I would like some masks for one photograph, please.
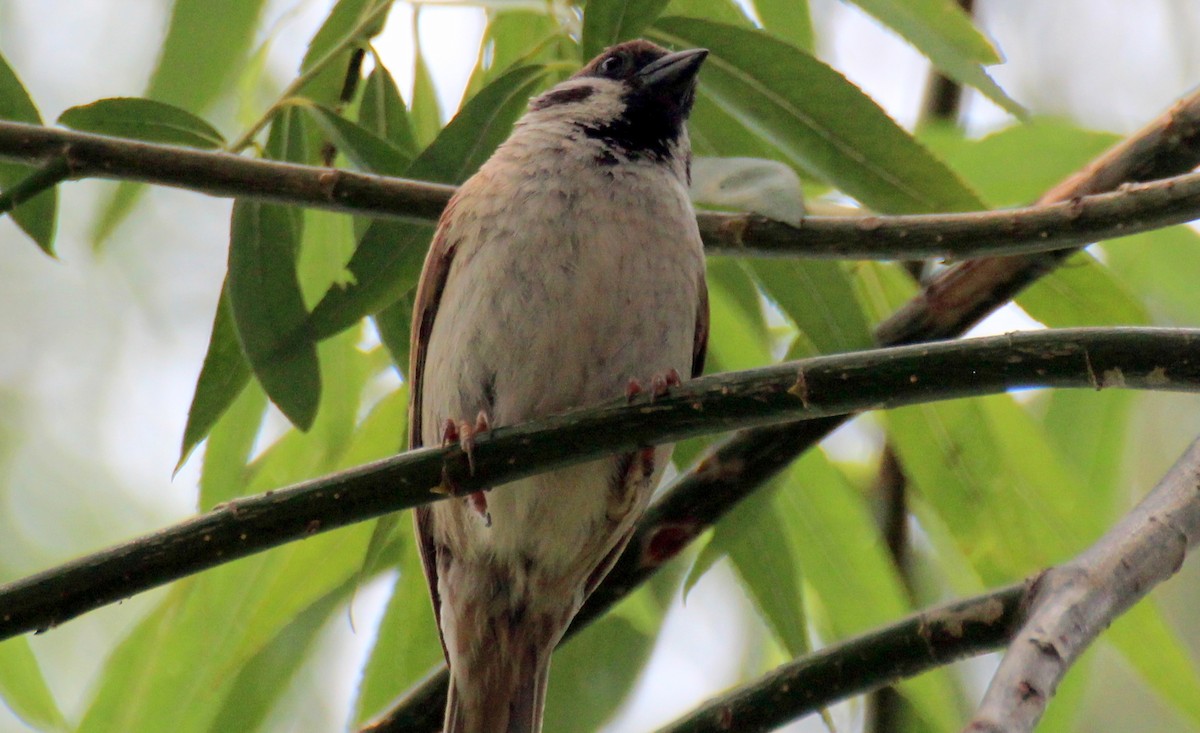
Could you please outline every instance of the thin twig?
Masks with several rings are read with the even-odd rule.
[[[435,500],[432,490],[447,479],[463,493],[491,487],[536,473],[640,447],[749,426],[992,393],[1023,386],[1093,388],[1087,360],[1105,377],[1104,387],[1200,392],[1200,361],[1185,356],[1200,349],[1200,330],[1128,328],[1046,331],[819,357],[745,372],[715,375],[687,382],[651,403],[616,402],[516,426],[498,428],[475,438],[472,472],[460,446],[420,450],[257,496],[237,499],[196,518],[0,588],[0,639],[31,630],[45,630],[88,611],[167,582],[306,536]],[[635,551],[652,554],[670,546],[652,540]],[[801,371],[807,384],[804,399],[793,391]],[[646,562],[656,565],[662,558],[647,557]]]
[[[936,215],[840,217],[809,216],[795,226],[752,214],[702,213],[697,217],[708,251],[715,254],[779,257],[894,259],[937,257],[955,259],[984,255],[1003,255],[1060,250],[1102,239],[1133,234],[1200,218],[1200,173],[1126,188],[1118,192],[1087,196],[1066,196],[1062,202],[1008,210]],[[227,153],[151,143],[0,120],[0,158],[33,163],[66,157],[73,179],[106,178],[180,187],[217,196],[256,199],[350,213],[428,221],[436,219],[453,193],[454,187],[335,169],[248,158]]]
[[[1187,553],[1200,539],[1200,439],[1192,444],[1156,487],[1127,515],[1090,548],[1070,562],[1048,570],[1034,584],[1024,625],[1011,644],[975,715],[965,730],[974,733],[1030,733],[1044,712],[1046,704],[1070,666],[1103,630],[1157,585],[1178,572]]]

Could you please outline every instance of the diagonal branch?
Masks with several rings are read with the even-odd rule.
[[[477,437],[473,452],[474,474],[460,446],[420,450],[260,495],[237,499],[195,518],[0,588],[0,639],[33,630],[44,630],[96,608],[181,577],[297,539],[438,499],[431,491],[447,477],[463,492],[483,489],[554,468],[659,443],[784,420],[815,418],[1037,386],[1200,391],[1200,361],[1186,357],[1200,348],[1200,330],[1129,328],[1045,331],[818,357],[767,368],[693,379],[652,403],[619,401],[517,426],[498,428]]]
[[[1048,570],[1033,584],[1025,623],[1012,642],[973,719],[964,730],[981,733],[1031,733],[1065,672],[1100,633],[1154,587],[1179,571],[1188,550],[1200,542],[1200,439],[1196,440],[1140,504],[1090,548],[1070,562]]]
[[[1010,640],[1020,621],[1028,586],[1018,584],[918,613],[890,625],[833,645],[784,665],[755,681],[712,700],[682,718],[659,730],[659,733],[763,733],[849,698],[970,656],[994,650]]]
[[[708,251],[715,254],[823,258],[896,259],[937,257],[954,259],[1058,250],[1112,237],[1133,234],[1200,218],[1200,174],[1124,188],[1117,192],[1065,196],[1060,202],[1016,209],[958,214],[848,217],[805,217],[795,226],[752,214],[700,213],[698,220]],[[11,122],[0,121],[0,157],[25,162],[58,161],[69,169],[71,178],[110,178],[186,188],[217,196],[249,198],[359,214],[423,220],[436,219],[455,189],[451,186],[288,163]]]
[[[591,621],[638,586],[744,498],[841,425],[847,418],[833,417],[747,430],[735,435],[680,478],[643,516],[627,549],[576,618],[577,627]],[[1057,253],[973,260],[950,267],[926,284],[922,292],[876,329],[876,340],[882,344],[913,343],[960,335],[1056,266],[1076,250]],[[1200,164],[1200,94],[1199,90],[1041,197],[1043,203],[1067,201],[1078,196],[1115,189],[1123,184],[1178,175]],[[376,731],[436,731],[444,701],[447,678],[443,670],[409,693],[372,729]]]

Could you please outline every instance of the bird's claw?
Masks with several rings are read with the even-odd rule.
[[[664,372],[653,375],[650,381],[650,400],[653,404],[655,399],[666,396],[673,387],[681,386],[682,381],[679,373],[674,367]],[[626,401],[632,403],[634,398],[645,391],[639,380],[631,377],[626,387]]]
[[[466,456],[470,475],[475,476],[476,468],[474,455],[475,437],[479,434],[490,430],[490,420],[486,412],[480,411],[477,415],[475,422],[446,420],[443,426],[442,437],[442,445],[445,446],[457,443]],[[488,526],[492,523],[487,508],[487,500],[484,490],[469,493],[466,498],[471,508],[485,519]],[[443,470],[443,483],[451,496],[462,496],[458,485],[447,471]]]

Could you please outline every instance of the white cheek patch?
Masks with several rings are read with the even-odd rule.
[[[518,122],[518,126],[563,123],[579,124],[602,123],[619,117],[624,111],[624,84],[607,79],[589,77],[565,81],[532,100],[529,113]]]

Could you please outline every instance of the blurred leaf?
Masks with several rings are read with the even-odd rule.
[[[363,236],[348,265],[353,281],[345,285],[332,288],[314,310],[308,325],[317,338],[328,336],[390,305],[415,287],[433,228],[431,224],[417,224],[393,220],[378,219],[373,222]],[[511,71],[473,97],[405,172],[411,178],[436,182],[459,183],[478,168],[505,138],[545,72],[539,67],[523,67]]]
[[[791,162],[826,179],[875,210],[896,213],[941,212],[981,208],[980,201],[955,174],[888,117],[884,111],[838,73],[801,50],[761,32],[703,20],[684,18],[660,18],[647,33],[654,39],[678,47],[707,47],[711,53],[700,74],[701,92],[783,151]]]
[[[209,729],[213,733],[236,731],[247,733],[260,729],[267,720],[271,711],[309,657],[321,631],[350,594],[351,584],[345,583],[316,601],[289,622],[243,666]]]
[[[717,524],[709,542],[701,553],[702,557],[728,556],[750,598],[781,645],[791,657],[799,657],[809,651],[807,616],[804,605],[802,569],[791,534],[792,524],[784,513],[791,509],[781,501],[777,485],[757,490],[740,503]],[[698,561],[689,576],[688,589],[697,581],[696,569],[711,566],[710,560]]]
[[[420,11],[418,6],[413,9],[413,43],[414,67],[413,98],[411,108],[411,118],[418,143],[422,148],[437,138],[441,127],[441,108],[433,79],[422,51],[419,35],[419,23]]]
[[[1019,117],[1025,111],[1015,102],[987,75],[982,66],[1000,62],[1000,56],[955,0],[853,0],[856,4],[894,30],[927,57],[940,70],[951,78],[977,89],[1003,109]]]
[[[736,0],[671,0],[661,15],[681,16],[699,18],[740,26],[746,28],[752,28],[753,24]]]
[[[378,630],[378,635],[362,675],[358,695],[355,721],[360,724],[380,713],[401,693],[412,686],[444,660],[429,596],[429,589],[415,543],[411,518],[399,523],[397,531],[403,550],[399,576]]]
[[[412,130],[407,108],[401,96],[395,81],[386,68],[376,59],[375,67],[366,80],[364,93],[358,114],[358,122],[366,129],[390,143],[411,159],[417,152],[416,141]]]
[[[479,58],[466,87],[465,96],[467,100],[485,86],[515,66],[536,65],[567,66],[558,62],[578,63],[580,55],[579,47],[552,15],[545,10],[514,9],[491,9],[481,44]],[[565,68],[558,73],[563,77],[571,72]],[[551,83],[559,80],[551,76]]]
[[[764,29],[785,41],[797,47],[812,52],[814,45],[814,36],[808,0],[753,0],[753,5]]]
[[[1125,447],[1130,437],[1130,418],[1135,395],[1129,391],[1106,390],[1098,395],[1087,390],[1051,390],[1047,396],[1047,406],[1042,421],[1048,438],[1064,461],[1080,476],[1084,485],[1094,488],[1095,497],[1112,497],[1116,504],[1120,504],[1126,478],[1124,469]],[[1108,507],[1114,516],[1119,506]]]
[[[383,5],[390,4],[392,0],[338,0],[310,42],[301,63],[301,70],[306,71],[314,67],[327,55],[345,47],[351,42],[354,29],[369,16]],[[382,30],[385,21],[382,17],[373,28],[366,29],[365,37],[372,37]]]
[[[1072,256],[1055,270],[1018,295],[1015,300],[1030,316],[1048,326],[1058,328],[1093,326],[1144,325],[1149,323],[1150,317],[1137,295],[1115,278],[1111,271],[1085,251]]]
[[[546,699],[544,730],[566,733],[592,733],[601,729],[631,692],[653,646],[654,638],[620,615],[607,614],[575,636],[553,655]],[[602,665],[596,663],[599,658],[605,661]]]
[[[175,144],[208,149],[219,147],[225,143],[221,134],[204,120],[181,108],[149,99],[124,97],[99,100],[90,104],[70,108],[61,114],[57,122],[73,129],[101,134],[169,144]]]
[[[860,307],[871,328],[892,315],[899,308],[917,294],[916,282],[898,262],[855,262],[844,267],[854,275],[852,280]]]
[[[194,113],[201,113],[226,88],[242,65],[250,50],[265,0],[174,0],[171,17],[159,59],[148,86],[146,97],[179,107]]]
[[[1168,624],[1154,598],[1143,600],[1117,619],[1103,637],[1117,648],[1142,676],[1150,687],[1185,716],[1196,726],[1200,726],[1200,679],[1195,660],[1188,655],[1188,642]]]
[[[583,59],[590,60],[606,48],[621,42],[639,37],[644,29],[660,15],[669,0],[589,0],[584,9],[582,25],[582,49]]]
[[[708,362],[712,371],[731,371],[763,366],[773,361],[770,346],[770,339],[755,284],[747,275],[740,262],[731,258],[709,257],[707,261],[710,310],[710,332]]]
[[[23,722],[35,729],[43,731],[65,731],[70,730],[42,674],[40,666],[29,645],[27,637],[8,638],[0,643],[0,700]]]
[[[175,0],[172,4],[172,13],[157,63],[144,96],[196,114],[205,111],[230,84],[248,56],[266,0]],[[102,209],[92,233],[93,241],[97,246],[109,237],[130,212],[145,187],[141,184],[122,182]]]
[[[1120,139],[1117,135],[1085,130],[1067,121],[1044,117],[1032,119],[1022,124],[1014,124],[979,139],[966,139],[957,127],[946,125],[931,125],[921,129],[920,138],[966,178],[989,205],[1006,207],[1028,205],[1070,175],[1079,170]],[[1035,162],[1029,165],[1012,165],[1017,160]]]
[[[57,213],[57,186],[45,191],[13,209],[9,214],[17,225],[46,253],[52,256]],[[0,119],[41,125],[41,118],[30,96],[4,57],[0,53]],[[32,167],[0,160],[0,189],[6,189],[25,178],[33,171]]]
[[[397,146],[356,123],[341,116],[333,110],[316,104],[302,106],[336,147],[343,154],[360,170],[385,175],[401,175],[411,162],[411,157]]]
[[[410,347],[411,325],[414,304],[411,298],[402,297],[374,315],[374,321],[381,339],[399,372],[406,375],[410,362]]]
[[[1103,257],[1112,275],[1138,295],[1154,315],[1156,322],[1177,325],[1196,325],[1200,307],[1200,288],[1196,288],[1196,273],[1200,273],[1200,235],[1189,226],[1177,226],[1104,242]]]
[[[820,260],[769,260],[755,259],[747,261],[767,296],[794,322],[810,348],[794,348],[787,358],[798,358],[819,353],[836,353],[871,348],[874,342],[869,327],[854,295],[853,285],[840,263]]]
[[[902,581],[861,493],[828,461],[820,450],[810,450],[784,474],[778,515],[787,525],[786,535],[795,545],[806,582],[811,585],[837,638],[845,638],[894,621],[912,611]],[[920,715],[942,730],[954,730],[960,722],[954,701],[960,697],[950,676],[944,669],[899,683],[898,688]]]
[[[257,384],[250,384],[236,398],[210,431],[205,448],[200,481],[199,509],[205,512],[221,503],[244,495],[248,478],[246,470],[255,442],[260,432],[267,404],[266,395]]]
[[[298,615],[356,576],[367,536],[367,527],[360,525],[291,544],[220,567],[172,586],[160,606],[128,635],[106,662],[98,691],[79,729],[81,733],[120,731],[171,731],[175,733],[200,733],[211,729],[239,678],[239,671],[277,638]]]
[[[209,434],[213,427],[250,381],[251,371],[238,339],[228,297],[228,280],[225,281],[219,298],[209,343],[190,406],[176,471],[181,467],[195,447]]]
[[[1098,537],[1111,519],[1113,495],[1104,493],[1105,486],[1086,484],[1078,472],[1052,446],[1040,426],[1006,394],[893,410],[885,414],[889,434],[912,486],[925,498],[955,535],[963,551],[989,586],[1010,582],[1070,556]]]

